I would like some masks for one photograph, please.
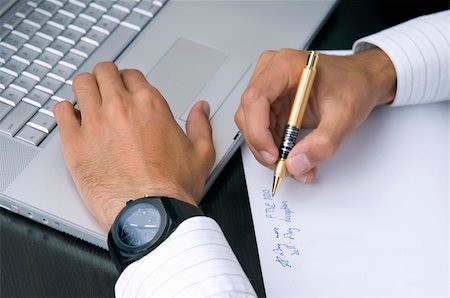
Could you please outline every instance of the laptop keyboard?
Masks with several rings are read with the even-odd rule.
[[[37,147],[56,126],[53,111],[55,104],[63,100],[68,100],[75,104],[72,92],[72,80],[76,73],[90,71],[97,62],[114,60],[127,45],[152,19],[167,0],[30,0],[23,3],[0,27],[0,134],[4,134]]]

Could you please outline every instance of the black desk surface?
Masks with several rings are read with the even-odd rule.
[[[0,297],[114,297],[114,285],[118,275],[106,251],[77,239],[56,231],[7,211],[2,210],[0,214]],[[218,222],[259,296],[265,296],[264,289],[252,222],[240,152],[238,150],[213,186],[202,203],[203,210]],[[373,33],[406,20],[415,16],[449,8],[448,1],[408,1],[342,0],[311,44],[311,49],[350,49],[353,42],[360,37]]]

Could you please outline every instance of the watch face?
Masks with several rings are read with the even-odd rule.
[[[118,225],[118,235],[123,244],[132,247],[137,247],[145,245],[152,241],[158,233],[162,225],[162,218],[160,210],[150,203],[142,203],[134,205],[130,208],[122,215]]]

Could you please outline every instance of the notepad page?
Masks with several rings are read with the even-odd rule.
[[[362,125],[355,129],[342,144],[335,156],[319,166],[319,175],[312,184],[305,185],[288,178],[284,179],[274,198],[270,195],[274,173],[257,162],[246,145],[241,148],[246,179],[265,289],[268,297],[447,297],[448,290],[449,184],[449,125],[450,103],[444,103],[394,108],[386,106],[377,108]]]

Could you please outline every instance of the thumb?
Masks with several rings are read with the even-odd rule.
[[[186,122],[186,132],[187,136],[193,144],[196,152],[203,159],[210,162],[207,164],[212,164],[215,158],[215,154],[212,137],[212,131],[209,119],[210,108],[208,103],[204,101],[198,101],[193,107],[190,112]]]
[[[320,163],[328,159],[335,154],[337,149],[344,138],[344,134],[336,131],[336,128],[332,128],[322,123],[320,125],[294,146],[289,155],[287,161],[287,169],[290,175],[291,175],[297,180],[303,182],[306,180],[314,178],[316,171],[315,167]]]

